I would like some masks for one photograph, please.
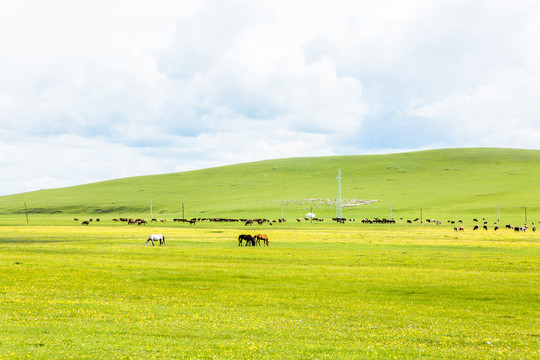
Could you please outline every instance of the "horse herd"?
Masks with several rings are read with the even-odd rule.
[[[244,242],[245,240],[246,246],[254,246],[259,245],[260,247],[261,241],[264,245],[269,246],[269,243],[268,236],[264,234],[257,234],[253,236],[248,234],[242,234],[238,236],[238,246],[242,246],[242,242]]]
[[[238,236],[238,246],[242,246],[242,242],[244,242],[245,240],[246,246],[257,246],[255,245],[261,246],[261,241],[264,245],[269,246],[269,242],[267,234],[257,234],[253,236],[248,234],[242,234]],[[146,247],[151,243],[154,247],[154,241],[159,242],[159,246],[165,246],[165,238],[163,234],[151,234],[148,238],[146,242]]]

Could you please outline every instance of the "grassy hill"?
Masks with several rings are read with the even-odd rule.
[[[523,221],[526,211],[529,222],[540,220],[540,150],[531,150],[482,148],[446,149],[382,155],[314,157],[271,160],[178,173],[127,178],[65,188],[39,191],[0,197],[0,215],[23,214],[25,202],[29,213],[72,215],[117,216],[139,214],[148,219],[151,201],[154,218],[181,217],[183,203],[186,217],[253,217],[280,218],[282,200],[336,199],[338,167],[342,173],[342,194],[344,199],[379,200],[371,204],[344,209],[344,216],[357,218],[370,217],[390,217],[390,207],[394,218],[412,218],[416,217],[446,219],[481,217],[496,219],[499,205],[502,221]],[[318,217],[335,217],[335,207],[315,202],[288,201],[283,207],[284,217],[290,219],[305,215],[312,208]]]

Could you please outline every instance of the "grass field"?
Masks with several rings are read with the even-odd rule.
[[[503,149],[446,149],[399,154],[271,160],[182,173],[130,178],[0,197],[0,359],[475,359],[540,359],[540,231],[531,231],[540,221],[540,151]],[[331,223],[337,209],[310,199],[335,199],[337,169],[341,168],[343,199],[378,200],[372,204],[344,209],[344,217],[358,220],[341,224]],[[249,227],[239,223],[198,222],[195,226],[173,222],[172,218],[280,218],[282,208],[286,223]],[[264,232],[270,237],[270,247],[238,247],[236,238],[243,233]],[[115,217],[151,218],[168,220],[137,227],[111,221]],[[166,235],[167,247],[144,247],[147,236],[158,231]],[[390,210],[397,225],[362,225],[361,218],[390,217]],[[295,222],[311,210],[325,222]],[[505,224],[519,225],[528,224],[528,233],[504,229]],[[465,231],[454,231],[450,220],[463,220]],[[490,230],[472,231],[472,226],[486,221]],[[101,221],[82,227],[81,220],[100,217]],[[407,224],[407,218],[425,220]],[[438,227],[427,219],[442,221]],[[494,232],[495,221],[503,228]]]
[[[151,202],[154,218],[195,217],[267,218],[276,219],[281,216],[281,200],[337,199],[337,168],[342,170],[342,195],[344,199],[378,200],[372,204],[344,209],[344,216],[360,219],[367,217],[390,217],[390,208],[394,218],[412,219],[419,217],[444,220],[461,218],[470,222],[474,218],[486,218],[493,222],[499,216],[504,223],[522,224],[527,216],[528,222],[540,222],[540,151],[509,149],[445,149],[383,155],[320,157],[272,160],[180,173],[120,179],[60,189],[46,190],[0,197],[0,215],[17,215],[24,219],[25,202],[30,215],[40,215],[109,217],[128,216],[149,218]],[[284,218],[291,219],[304,216],[312,208],[318,217],[333,218],[336,213],[335,207],[305,202],[301,203],[287,203],[283,207]]]
[[[107,223],[85,227],[66,224],[47,224],[44,218],[40,225],[0,225],[0,359],[166,359],[513,359],[540,359],[539,289],[540,269],[540,247],[537,233],[508,231],[456,232],[449,226],[416,225],[374,226],[360,224],[294,223],[248,227],[228,224],[211,224],[132,227]],[[238,247],[235,239],[241,232],[255,233],[260,231],[269,235],[270,247]],[[165,233],[167,246],[144,247],[146,237],[153,232]]]

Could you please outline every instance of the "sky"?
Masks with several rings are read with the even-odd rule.
[[[86,1],[60,0],[4,0],[0,20],[0,195],[82,184],[133,176],[178,172],[260,160],[309,156],[355,155],[457,147],[494,147],[540,149],[540,2],[533,0],[500,1],[360,0],[307,1],[301,0],[102,0]]]

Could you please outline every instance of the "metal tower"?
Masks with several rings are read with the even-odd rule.
[[[338,219],[342,219],[343,217],[342,197],[341,184],[341,172],[339,168],[338,170],[338,174],[337,181],[338,179],[337,186],[337,193],[336,212],[336,218]]]

